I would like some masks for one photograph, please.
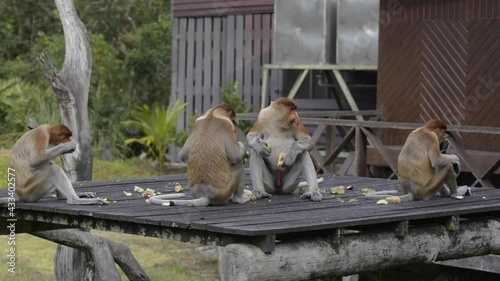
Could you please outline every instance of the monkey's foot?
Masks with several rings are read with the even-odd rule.
[[[255,193],[256,199],[268,198],[272,198],[272,195],[264,191],[253,190],[254,195]]]
[[[232,196],[231,200],[233,203],[237,203],[242,204],[247,202],[250,201],[249,195],[248,197],[246,194],[244,194],[239,197],[235,197],[233,194],[233,198]]]
[[[94,192],[81,192],[83,193],[78,192],[76,193],[78,197],[83,198],[96,198],[96,193]]]
[[[310,199],[317,202],[321,201],[322,197],[322,195],[318,192],[320,191],[312,191],[308,192],[307,192],[302,195],[301,194],[301,199]]]

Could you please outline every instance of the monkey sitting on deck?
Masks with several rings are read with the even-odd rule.
[[[151,197],[150,201],[154,204],[159,204],[193,206],[224,205],[230,200],[234,203],[244,203],[250,200],[244,192],[244,173],[242,159],[245,154],[245,147],[237,138],[233,121],[236,115],[233,109],[224,104],[212,108],[202,116],[197,119],[191,133],[179,154],[181,160],[188,163],[187,170],[188,186],[195,200],[170,200],[172,199],[184,197],[184,194],[168,194]]]
[[[76,194],[70,181],[63,170],[51,161],[55,157],[68,153],[72,153],[76,148],[76,143],[70,139],[72,134],[69,128],[62,124],[49,125],[45,124],[31,130],[26,133],[16,142],[11,151],[9,159],[9,168],[15,175],[15,189],[18,199],[23,202],[36,202],[46,195],[55,190],[57,195],[58,199],[67,199],[67,204],[107,204],[106,200],[99,198],[80,198],[80,196],[85,197],[93,197],[91,193]],[[8,198],[1,198],[0,203],[4,203],[8,202]]]
[[[314,201],[319,201],[323,198],[319,191],[316,172],[309,152],[314,148],[310,135],[301,122],[296,111],[297,107],[296,103],[288,98],[282,97],[273,102],[267,107],[261,110],[256,121],[247,136],[248,141],[251,148],[250,157],[250,166],[251,178],[256,198],[272,197],[270,193],[283,193],[290,194],[298,191],[299,175],[302,173],[310,189],[300,197],[309,198]],[[279,159],[284,157],[282,165],[278,165]]]
[[[456,179],[460,171],[459,159],[456,155],[450,154],[441,154],[440,144],[444,142],[448,136],[446,132],[447,127],[442,121],[434,119],[426,123],[425,126],[419,128],[410,133],[398,157],[398,181],[400,189],[404,195],[400,197],[401,201],[426,200],[438,193],[455,197],[459,194],[467,193],[466,186],[457,191],[457,183]],[[369,199],[382,199],[397,193],[397,191],[381,191],[365,195]]]

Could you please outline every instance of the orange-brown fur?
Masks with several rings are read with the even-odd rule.
[[[244,145],[238,141],[233,122],[236,113],[228,106],[223,104],[212,108],[204,115],[197,119],[191,133],[179,154],[181,160],[187,162],[188,185],[195,200],[169,200],[182,196],[166,195],[160,195],[149,198],[153,204],[184,205],[196,206],[219,205],[225,205],[230,199],[236,203],[245,203],[250,199],[243,193],[244,185],[242,159],[245,153]]]
[[[40,172],[37,166],[42,165],[46,162],[38,163],[37,158],[45,154],[46,149],[69,141],[72,135],[71,131],[64,124],[49,125],[45,124],[27,132],[16,142],[11,151],[9,162],[9,167],[16,171],[16,192],[21,199],[33,193],[44,180],[44,178],[39,176]],[[24,167],[30,167],[29,169]]]
[[[443,155],[440,151],[439,144],[449,136],[446,133],[447,126],[442,121],[436,120],[431,120],[426,125],[415,130],[408,137],[402,149],[398,159],[398,179],[401,189],[406,193],[413,193],[415,198],[423,200],[430,198],[438,192],[442,187],[445,180],[450,187],[452,194],[456,194],[456,178],[452,177],[453,169],[451,162],[457,161],[458,157],[449,155]],[[412,188],[409,187],[412,182]]]
[[[210,114],[205,118],[197,121],[190,138],[193,139],[188,158],[188,183],[190,187],[195,187],[192,191],[193,197],[198,198],[199,196],[195,186],[198,184],[208,184],[219,189],[218,194],[213,203],[219,205],[225,204],[229,199],[236,189],[239,182],[239,177],[235,176],[231,169],[231,164],[226,154],[225,145],[225,140],[238,145],[238,141],[231,122],[235,115],[234,111],[231,109],[226,119],[219,118],[216,114]],[[220,108],[225,110],[230,107],[223,105]]]
[[[26,133],[16,142],[11,151],[9,159],[9,168],[13,170],[16,176],[16,193],[19,200],[27,202],[35,202],[56,189],[58,199],[66,199],[68,204],[107,204],[106,200],[99,198],[86,198],[82,199],[74,190],[70,181],[62,169],[53,163],[51,160],[66,153],[72,153],[76,148],[76,143],[71,140],[72,134],[71,130],[62,124],[49,125],[45,124],[31,130]],[[89,197],[93,197],[93,194],[83,193],[82,196]]]

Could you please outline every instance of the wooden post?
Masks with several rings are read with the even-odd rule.
[[[355,156],[356,170],[356,174],[354,175],[361,177],[366,177],[368,174],[367,168],[366,153],[366,138],[363,133],[360,127],[356,127],[355,134]]]

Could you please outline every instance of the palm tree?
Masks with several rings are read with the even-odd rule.
[[[177,128],[177,119],[184,113],[186,105],[176,101],[174,105],[170,105],[166,108],[157,104],[153,104],[151,110],[148,105],[140,106],[133,110],[131,113],[135,120],[126,120],[121,123],[128,126],[130,125],[138,127],[145,135],[143,138],[131,138],[124,141],[126,145],[136,142],[143,144],[148,148],[149,153],[158,159],[160,170],[163,171],[164,167],[166,151],[169,145],[175,143],[179,136]]]

